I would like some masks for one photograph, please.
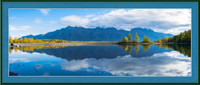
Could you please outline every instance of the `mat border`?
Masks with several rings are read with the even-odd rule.
[[[1,38],[2,36],[2,30],[1,32]],[[12,0],[7,0],[10,1],[14,1]],[[199,32],[199,31],[200,30],[196,31]],[[199,37],[198,40],[199,42]],[[197,46],[199,47],[199,45]],[[197,69],[199,69],[198,67]],[[125,81],[124,83],[126,83]],[[22,0],[22,1],[23,1],[24,0]],[[37,0],[35,0],[35,1],[36,1]],[[196,0],[194,0],[194,1],[195,1]],[[2,4],[1,3],[1,5],[2,5]],[[199,10],[199,9],[198,8],[198,10]],[[199,17],[198,16],[198,18],[199,18]],[[199,23],[199,22],[198,21],[198,23]],[[1,24],[1,26],[2,26],[2,25]],[[199,36],[199,33],[198,34]],[[0,40],[1,40],[1,39],[0,38]],[[1,44],[2,46],[2,43]],[[199,49],[200,48],[198,48],[198,49]],[[2,52],[2,49],[1,50]],[[198,65],[199,65],[199,64],[198,63]],[[2,65],[1,64],[1,66],[2,66]],[[2,81],[2,78],[1,79]]]

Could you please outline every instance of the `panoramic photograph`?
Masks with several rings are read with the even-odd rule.
[[[144,9],[134,8],[130,9],[108,8],[79,8],[73,9],[65,8],[61,9],[47,8],[39,9],[41,8],[27,9],[9,9],[8,21],[9,29],[8,27],[9,47],[8,66],[9,76],[132,76],[139,77],[137,76],[146,77],[169,77],[191,76],[191,26],[191,9]]]

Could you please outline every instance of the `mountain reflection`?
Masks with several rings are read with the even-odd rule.
[[[69,60],[90,58],[94,58],[98,59],[103,58],[116,58],[118,56],[123,56],[129,54],[133,56],[134,57],[140,58],[143,57],[151,56],[156,53],[166,52],[173,51],[170,49],[160,48],[160,49],[156,46],[147,46],[137,45],[133,45],[123,46],[122,44],[122,49],[120,45],[119,47],[117,46],[78,46],[60,47],[52,47],[54,48],[49,47],[41,48],[39,50],[39,47],[25,47],[19,48],[17,49],[24,51],[22,52],[34,53],[32,52],[40,53],[44,53],[50,55],[54,55],[54,56]],[[144,50],[146,50],[148,49],[151,51],[145,51],[145,53],[144,54]],[[34,49],[35,48],[36,48],[38,49]],[[10,52],[12,52],[11,50]],[[57,49],[54,49],[55,48]],[[140,48],[142,49],[139,49]]]
[[[9,65],[10,76],[17,74],[16,76],[62,76],[93,76],[191,76],[191,58],[189,57],[190,45],[179,45],[171,44],[173,45],[161,44],[151,45],[147,44],[143,45],[139,44],[133,44],[135,45],[103,46],[48,46],[38,47],[36,46],[12,48],[9,48],[10,55],[9,56],[9,61],[10,67]]]
[[[169,52],[174,50],[177,51],[186,56],[191,57],[191,47],[190,45],[174,44],[154,44],[156,45],[144,44],[141,45],[137,44],[133,44],[131,45],[119,45],[118,47],[116,46],[33,46],[25,47],[9,48],[9,52],[12,53],[14,49],[15,53],[16,52],[19,50],[24,52],[28,52],[30,53],[34,52],[41,53],[45,53],[49,55],[53,55],[57,57],[60,57],[64,59],[71,60],[75,59],[94,58],[98,59],[103,58],[116,58],[116,56],[123,56],[129,54],[134,57],[140,58],[143,57],[151,56],[156,53]]]

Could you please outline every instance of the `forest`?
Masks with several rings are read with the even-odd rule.
[[[181,33],[172,37],[167,38],[169,37],[163,38],[155,41],[153,42],[162,43],[167,43],[171,42],[180,43],[189,43],[187,44],[191,43],[191,30],[186,31],[182,32]]]

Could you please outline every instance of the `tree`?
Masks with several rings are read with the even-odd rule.
[[[159,38],[158,43],[162,43],[162,42]]]
[[[31,43],[35,42],[34,41],[34,39],[32,38],[28,38],[28,42]]]
[[[147,36],[147,41],[149,44],[150,40]]]
[[[180,36],[181,36],[180,39],[181,37],[181,42],[184,40],[185,36],[184,32],[183,34],[182,32]]]
[[[128,40],[128,39],[125,35],[124,42],[127,42]]]
[[[146,36],[144,36],[143,42],[145,43],[149,43],[150,41],[150,39]]]
[[[165,42],[168,42],[168,37],[166,37],[165,40]]]
[[[55,41],[51,41],[50,43],[55,43]]]
[[[14,39],[14,43],[18,43],[18,40],[16,36]]]
[[[23,41],[24,43],[28,43],[28,39],[26,38],[24,38]]]
[[[9,38],[9,43],[13,43],[13,40],[11,36]]]
[[[146,42],[146,36],[144,36],[143,41],[144,42]]]
[[[128,35],[128,41],[131,41],[132,39],[130,32]]]
[[[139,43],[139,38],[137,32],[136,33],[136,38]]]
[[[20,43],[23,43],[23,39],[21,37],[20,39]]]

